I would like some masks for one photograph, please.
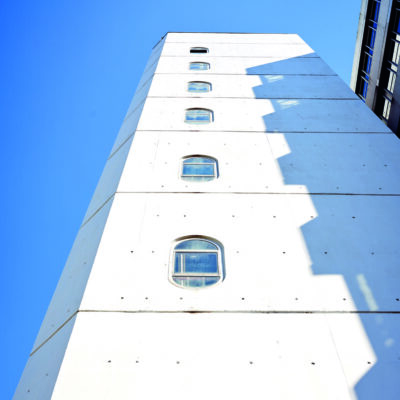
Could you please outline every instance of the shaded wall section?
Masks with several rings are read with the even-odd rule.
[[[305,192],[300,196],[309,196],[316,210],[316,214],[311,221],[300,227],[312,264],[312,271],[317,276],[342,275],[351,296],[347,298],[328,285],[325,292],[320,292],[322,304],[327,304],[326,298],[334,299],[335,308],[328,311],[340,314],[357,313],[376,356],[376,360],[365,360],[373,368],[353,383],[357,399],[398,399],[400,395],[400,314],[400,253],[399,249],[400,227],[400,142],[374,114],[341,83],[343,93],[347,94],[352,103],[350,108],[336,94],[337,86],[333,87],[326,78],[325,96],[319,99],[324,105],[327,117],[333,112],[337,115],[336,127],[333,120],[325,121],[321,116],[320,107],[313,107],[313,101],[296,98],[271,100],[275,112],[266,114],[263,119],[267,133],[279,118],[291,121],[287,128],[267,135],[273,152],[278,161],[285,186],[292,187],[292,193],[300,193],[299,187],[305,187]],[[260,76],[260,85],[253,88],[256,98],[264,98],[265,93],[275,93],[275,85],[284,85],[285,76],[281,75],[279,81],[266,76]],[[298,58],[275,62],[274,68],[279,71],[281,62],[286,71],[292,65],[295,72]],[[251,74],[265,66],[259,65],[247,70]],[[352,301],[356,309],[348,311],[347,303]],[[350,110],[359,109],[364,117],[360,121],[360,115]],[[330,320],[331,328],[334,333],[336,322]],[[309,91],[314,92],[319,88],[311,87]]]

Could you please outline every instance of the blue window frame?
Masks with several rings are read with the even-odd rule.
[[[186,111],[185,118],[185,122],[191,124],[207,124],[213,121],[213,113],[211,110],[199,108],[193,108],[191,109],[187,109]]]
[[[178,242],[173,251],[172,281],[176,284],[183,287],[200,288],[216,284],[221,280],[223,276],[221,247],[212,240],[200,238],[192,238]]]
[[[218,163],[216,159],[210,157],[200,156],[190,156],[182,159],[181,177],[183,180],[196,181],[209,181],[214,179],[218,177]]]
[[[189,65],[189,69],[192,70],[198,71],[199,70],[209,70],[210,68],[210,64],[205,62],[191,62]]]

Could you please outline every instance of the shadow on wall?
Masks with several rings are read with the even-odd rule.
[[[335,101],[322,93],[335,91],[327,84],[325,88],[312,88],[311,92],[320,91],[320,98],[329,98],[329,101],[308,99],[307,90],[301,98],[291,100],[279,99],[271,100],[276,113],[263,116],[268,136],[281,129],[290,151],[278,160],[285,185],[305,185],[319,216],[301,228],[312,263],[312,274],[339,274],[343,276],[359,314],[366,334],[377,358],[376,362],[356,384],[354,389],[358,399],[400,399],[400,281],[400,141],[391,133],[369,133],[361,134],[356,132],[373,132],[387,132],[386,128],[366,106],[351,93],[346,101],[340,100]],[[248,74],[282,74],[279,79],[260,75],[261,86],[253,88],[256,98],[265,98],[268,93],[277,93],[276,85],[285,90],[285,74],[304,73],[300,66],[305,59],[300,56],[282,61],[256,66],[247,70]],[[348,112],[350,106],[362,113],[364,121]],[[342,118],[336,122],[331,113],[342,114]],[[336,80],[345,90],[350,91],[343,82]]]

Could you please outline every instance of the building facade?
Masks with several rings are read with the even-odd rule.
[[[400,55],[400,0],[362,0],[361,8],[351,81],[351,87],[355,92],[388,126],[393,132],[400,136],[400,82],[397,78]]]
[[[13,399],[173,399],[227,398],[232,399],[399,399],[400,329],[399,219],[400,215],[400,141],[297,34],[168,33],[154,48],[119,133],[73,247]]]

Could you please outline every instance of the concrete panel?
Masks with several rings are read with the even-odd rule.
[[[289,195],[166,194],[120,194],[116,197],[81,307],[87,309],[136,311],[143,310],[156,310],[177,311],[181,310],[280,311],[294,310],[303,311],[400,311],[398,265],[399,253],[397,244],[400,238],[400,227],[390,221],[400,218],[400,198],[378,196],[325,196]],[[221,284],[201,290],[182,289],[169,282],[170,259],[174,240],[189,235],[204,235],[220,241],[224,247],[226,276]]]
[[[203,59],[207,60],[209,56],[228,57],[260,57],[264,58],[277,57],[318,57],[311,47],[304,43],[298,43],[294,44],[290,43],[278,43],[256,43],[252,44],[244,43],[225,43],[227,44],[213,43],[208,45],[209,53],[205,54],[191,54],[193,61],[197,59]],[[177,43],[165,42],[161,55],[162,56],[175,56],[173,57],[189,56],[191,47],[199,46],[198,41],[191,43]]]
[[[312,134],[306,135],[293,133],[279,134],[267,134],[259,132],[172,132],[157,132],[139,131],[136,135],[118,187],[118,192],[192,192],[215,193],[219,192],[232,193],[302,193],[365,194],[400,194],[400,181],[398,177],[400,173],[400,141],[393,135],[371,134],[366,136],[357,134]],[[182,158],[194,154],[208,155],[217,159],[219,168],[219,178],[209,182],[191,182],[183,181],[180,176]]]
[[[226,33],[183,33],[169,32],[165,38],[165,42],[185,43],[189,43],[191,44],[197,42],[196,45],[200,46],[206,43],[246,43],[244,44],[253,43],[280,43],[284,44],[291,43],[297,43],[304,44],[304,42],[299,35],[295,34],[248,34]]]
[[[221,75],[199,74],[156,74],[151,89],[148,93],[149,97],[188,97],[221,98],[262,98],[266,99],[277,98],[283,99],[298,98],[353,99],[359,99],[338,76],[327,76],[269,75]],[[203,81],[211,83],[212,87],[211,91],[207,93],[196,93],[188,92],[188,81]]]
[[[226,99],[222,102],[217,99],[207,99],[203,98],[195,99],[188,98],[184,99],[171,98],[167,102],[160,98],[147,98],[137,130],[174,130],[197,131],[242,131],[317,132],[383,132],[392,133],[374,113],[363,104],[361,100],[280,99],[275,100],[253,99]],[[203,125],[188,124],[184,122],[185,109],[198,107],[214,110],[214,122]]]
[[[251,399],[353,399],[353,388],[348,385],[327,325],[320,316],[308,315],[182,314],[121,314],[85,313],[79,315],[53,395],[53,400],[88,398],[105,399],[109,398],[152,400],[157,398],[194,399],[214,398]],[[370,358],[369,348],[359,358],[355,356],[352,361],[360,374],[365,373],[371,366],[365,363],[355,364]]]
[[[112,202],[110,200],[87,224],[80,229],[74,243],[52,299],[34,345],[33,351],[47,339],[76,312],[80,304],[92,266],[96,256],[98,247],[102,237],[104,228]]]
[[[310,193],[338,193],[361,194],[400,194],[400,140],[394,135],[371,134],[367,135],[351,134],[322,134],[302,135],[288,133],[284,135],[268,134],[268,139],[273,153],[278,160],[285,185],[305,185]]]
[[[74,317],[64,326],[39,349],[33,354],[29,358],[18,386],[14,395],[13,400],[24,400],[28,399],[41,400],[51,400],[53,391],[64,356],[71,334],[75,321]],[[79,395],[76,399],[80,399]]]
[[[268,192],[305,191],[304,186],[294,188],[288,185],[283,185],[283,181],[276,158],[272,154],[270,146],[265,134],[258,132],[201,132],[157,132],[137,131],[118,188],[118,192],[230,192]],[[218,163],[219,177],[213,181],[205,182],[191,182],[185,181],[180,178],[182,158],[188,156],[196,154],[207,155],[215,158]]]
[[[329,325],[329,329],[333,338],[339,358],[349,386],[354,388],[355,398],[362,400],[377,399],[383,399],[394,400],[400,398],[400,385],[398,377],[400,373],[400,364],[399,360],[400,348],[400,339],[399,330],[400,318],[399,314],[362,314],[357,317],[346,314],[329,314],[324,317]],[[366,373],[362,373],[362,368],[365,364],[369,369]]]
[[[312,262],[312,273],[325,278],[334,275],[341,275],[352,298],[343,295],[342,304],[353,301],[356,309],[370,312],[381,311],[400,311],[400,277],[398,272],[399,266],[400,252],[398,244],[400,239],[400,226],[397,222],[400,217],[400,196],[373,196],[312,195],[311,200],[316,212],[315,217],[301,227],[301,231],[308,255]],[[321,296],[327,309],[333,309],[337,307],[339,293],[330,290],[328,279],[320,285]],[[307,202],[300,196],[309,197],[302,195],[293,195],[288,202],[292,202],[291,210],[299,210],[292,214],[300,214],[303,207],[300,202]]]
[[[83,221],[83,224],[97,212],[111,196],[113,196],[117,188],[129,151],[133,138],[130,138],[107,162],[101,176]]]
[[[336,75],[330,67],[319,58],[303,57],[274,57],[261,59],[250,57],[246,58],[230,57],[214,57],[210,54],[205,61],[202,57],[195,59],[192,57],[161,57],[157,66],[156,73],[168,73],[193,74],[193,71],[189,70],[189,64],[193,61],[204,61],[210,63],[210,70],[206,71],[199,71],[199,75],[205,73],[209,75],[216,74],[241,74],[258,75],[262,74],[321,75]]]

